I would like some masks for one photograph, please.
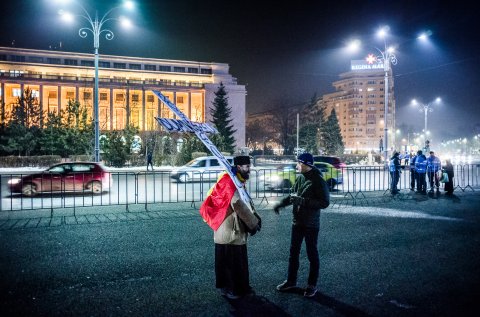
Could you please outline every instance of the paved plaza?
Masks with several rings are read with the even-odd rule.
[[[76,209],[2,212],[0,216],[0,309],[2,316],[308,316],[476,316],[480,289],[480,195],[477,190],[457,191],[455,197],[417,195],[406,192],[396,197],[381,193],[353,201],[334,196],[331,206],[322,212],[319,245],[321,269],[318,295],[312,299],[303,298],[300,288],[290,293],[278,293],[274,287],[286,278],[292,212],[287,208],[278,216],[270,209],[275,199],[256,201],[263,220],[262,231],[250,238],[248,246],[251,283],[257,294],[235,301],[228,301],[219,295],[214,286],[213,234],[198,214],[198,206],[185,203],[136,206],[127,209],[123,206]],[[302,248],[299,287],[305,287],[308,269],[307,256]]]

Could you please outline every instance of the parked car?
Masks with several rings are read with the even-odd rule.
[[[347,166],[339,157],[331,156],[314,156],[314,160],[315,164],[318,163],[323,162],[328,163],[332,165],[336,168],[339,169],[346,168]]]
[[[218,176],[224,169],[223,167],[215,156],[208,156],[204,157],[199,157],[180,167],[173,169],[170,175],[171,178],[180,182],[196,181],[205,180],[216,180]],[[233,158],[234,157],[230,156],[225,157],[230,164],[233,165]]]
[[[8,186],[11,193],[19,193],[30,197],[41,193],[64,192],[85,193],[98,194],[109,190],[112,180],[111,175],[104,166],[98,163],[90,162],[74,162],[70,163],[63,163],[54,165],[42,172],[26,175],[18,178],[13,176],[8,182]]]
[[[267,190],[280,190],[287,193],[291,188],[295,181],[298,173],[296,171],[296,163],[292,163],[281,167],[276,170],[263,170],[264,174],[260,176],[260,188],[263,188]],[[327,183],[331,191],[337,185],[343,183],[343,174],[341,170],[328,163],[321,162],[319,163],[315,162],[314,164],[322,173],[322,177]]]

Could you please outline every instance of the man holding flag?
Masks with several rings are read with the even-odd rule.
[[[246,245],[248,234],[253,235],[261,229],[261,219],[255,210],[252,202],[245,202],[231,178],[227,173],[223,173],[217,182],[212,188],[200,209],[200,213],[205,222],[214,230],[216,287],[220,290],[222,295],[229,299],[236,299],[254,292],[249,283],[249,275],[247,249]],[[235,156],[233,171],[244,187],[250,175],[250,156]]]

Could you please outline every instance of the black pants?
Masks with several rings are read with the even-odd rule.
[[[429,181],[430,190],[433,190],[434,188],[434,182],[437,189],[438,191],[439,189],[439,180],[437,172],[430,172],[430,171],[426,173],[428,173],[428,177]]]
[[[391,179],[390,190],[393,192],[398,192],[398,188],[397,187],[399,180],[400,176],[400,172],[398,171],[392,171],[394,172],[390,172]]]
[[[417,178],[415,169],[412,169],[411,167],[410,172],[410,189],[414,190],[415,189],[415,185],[416,179]]]
[[[237,295],[244,295],[250,292],[251,288],[249,284],[249,274],[247,250],[247,245],[229,245],[215,244],[215,263],[216,285],[217,288],[225,288]]]
[[[417,191],[420,192],[426,193],[426,173],[416,173],[417,177]]]
[[[305,238],[306,249],[309,262],[310,262],[310,267],[308,279],[308,285],[316,286],[319,274],[319,256],[317,246],[319,228],[310,228],[296,225],[292,225],[291,240],[289,261],[288,274],[288,281],[292,283],[296,283],[299,266],[299,257],[303,240]]]

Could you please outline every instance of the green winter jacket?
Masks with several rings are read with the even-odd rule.
[[[319,228],[320,222],[320,209],[324,209],[329,206],[330,196],[328,185],[322,177],[320,171],[314,167],[309,171],[298,176],[292,188],[292,193],[281,200],[280,206],[284,207],[292,204],[291,200],[293,195],[299,196],[302,198],[300,204],[293,204],[293,225],[299,225],[312,228]]]

